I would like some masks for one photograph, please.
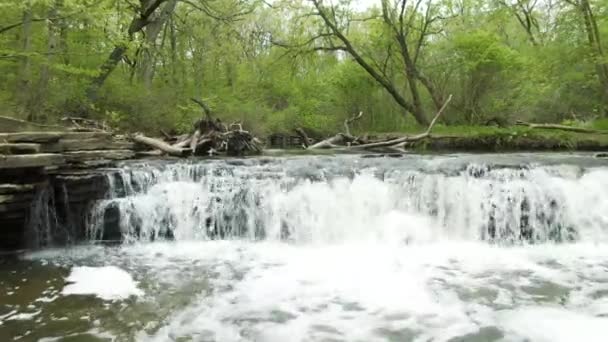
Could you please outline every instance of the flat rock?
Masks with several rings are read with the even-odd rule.
[[[2,212],[4,217],[4,213],[13,212],[17,211],[18,212],[21,210],[28,208],[31,206],[31,202],[18,202],[16,203],[10,203],[0,204],[0,212],[1,214]]]
[[[63,132],[21,132],[19,133],[0,133],[0,142],[9,143],[50,143],[59,141],[63,137],[65,133]]]
[[[62,155],[56,154],[31,154],[29,155],[0,155],[0,169],[9,169],[24,168],[43,167],[61,165],[65,163],[65,159]]]
[[[94,139],[110,139],[112,136],[112,134],[108,132],[65,132],[62,134],[62,138],[68,140],[73,140]]]
[[[119,142],[113,141],[108,137],[100,137],[102,138],[78,139],[62,139],[58,142],[42,146],[42,151],[52,153],[66,152],[83,151],[108,150],[120,150],[133,149],[135,144],[128,142]]]
[[[31,154],[40,153],[40,144],[28,143],[0,143],[0,154]]]
[[[14,194],[6,194],[0,195],[0,204],[23,202],[31,201],[34,197],[35,194],[32,192],[24,192],[26,193]]]
[[[26,192],[32,192],[37,188],[42,186],[46,183],[36,183],[34,184],[0,184],[0,194],[16,194]]]
[[[96,150],[92,151],[84,151],[66,152],[64,155],[66,160],[70,163],[80,163],[89,161],[94,160],[121,160],[130,159],[135,157],[135,152],[128,150]]]

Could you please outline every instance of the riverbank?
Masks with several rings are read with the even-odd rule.
[[[418,151],[460,151],[483,152],[552,151],[608,151],[608,134],[571,132],[567,131],[552,130],[515,126],[503,128],[499,127],[475,126],[436,126],[430,138],[412,143],[409,147]],[[390,136],[398,136],[404,133],[385,133],[379,135]],[[416,133],[412,131],[407,133]]]

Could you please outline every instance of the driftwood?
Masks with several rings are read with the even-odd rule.
[[[214,118],[210,107],[201,100],[190,99],[201,106],[204,116],[195,123],[191,134],[176,136],[172,136],[163,131],[164,140],[147,137],[140,134],[130,137],[133,141],[172,156],[185,157],[192,155],[200,156],[224,154],[225,155],[237,156],[249,154],[259,154],[262,150],[262,145],[260,141],[248,131],[244,129],[242,123],[236,122],[227,126],[218,118]]]
[[[359,138],[343,133],[339,133],[334,136],[330,138],[321,141],[308,147],[308,149],[320,149],[337,148],[345,146],[349,146],[353,144]]]
[[[435,115],[425,132],[415,135],[376,141],[370,141],[366,137],[362,138],[351,136],[348,124],[362,116],[362,112],[350,119],[345,120],[344,122],[346,133],[339,133],[332,137],[315,144],[308,147],[308,149],[372,149],[385,148],[389,150],[402,152],[403,147],[407,144],[413,142],[429,138],[431,138],[431,131],[439,118],[445,110],[452,98],[452,95],[450,95]]]
[[[338,148],[342,146],[350,146],[354,144],[362,144],[368,141],[351,135],[349,124],[359,119],[363,116],[363,112],[359,112],[358,114],[350,118],[345,119],[344,123],[345,133],[339,133],[334,136],[309,146],[307,144],[306,148],[311,149],[321,149]],[[304,133],[302,129],[302,133]]]
[[[150,147],[161,151],[169,155],[179,157],[183,157],[193,154],[191,149],[175,147],[161,140],[153,138],[147,137],[141,134],[135,134],[131,139],[136,142]]]
[[[310,144],[314,142],[313,139],[309,138],[308,134],[300,127],[297,128],[293,130],[296,132],[296,133],[300,138],[302,142],[302,144],[304,148],[308,148],[310,145]]]
[[[407,143],[421,140],[430,137],[431,132],[438,119],[442,114],[453,97],[450,95],[443,105],[438,111],[433,119],[427,128],[425,132],[416,135],[410,136],[406,136],[382,142],[378,142],[365,144],[354,147],[366,149],[382,147],[391,147],[400,148],[404,147]]]
[[[602,134],[608,134],[608,131],[602,130],[589,129],[556,124],[538,124],[521,121],[517,121],[515,125],[526,126],[535,129],[542,129],[561,130],[581,133]]]
[[[353,122],[360,119],[363,115],[363,112],[359,112],[359,114],[354,116],[350,118],[345,120],[344,123],[345,130],[345,134],[350,136],[351,134],[349,125]]]
[[[161,129],[160,132],[164,137],[165,139],[170,140],[174,138],[170,135],[170,134],[165,131],[166,130]]]
[[[192,153],[196,153],[197,146],[201,135],[201,130],[198,128],[197,128],[191,138],[189,144],[190,149],[194,152]]]

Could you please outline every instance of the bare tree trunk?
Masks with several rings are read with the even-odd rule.
[[[423,121],[423,122],[427,120],[422,102],[420,96],[418,89],[417,80],[415,76],[409,71],[406,76],[412,98],[413,106],[414,106],[414,110],[413,114],[418,122]]]
[[[398,26],[393,20],[389,11],[389,6],[387,1],[382,1],[382,10],[384,21],[393,31],[395,40],[396,40],[399,46],[402,59],[404,64],[406,77],[412,97],[413,109],[412,113],[418,123],[428,125],[428,120],[425,114],[423,105],[420,96],[417,83],[418,77],[418,72],[414,61],[411,56],[407,40],[407,32],[404,26],[404,17],[406,0],[402,0],[401,5],[402,5],[400,13],[398,17]]]
[[[31,64],[30,59],[27,55],[31,49],[31,30],[33,15],[30,1],[27,1],[23,16],[23,21],[21,35],[21,42],[23,54],[20,59],[20,61],[18,91],[18,97],[26,112],[29,112],[29,104],[31,85]]]
[[[95,102],[97,99],[99,90],[106,80],[122,59],[127,50],[127,45],[117,45],[111,53],[107,60],[104,62],[100,68],[99,73],[91,82],[89,86],[86,91],[86,95],[90,102]]]
[[[102,65],[97,76],[92,79],[86,90],[86,96],[90,102],[94,102],[97,100],[99,90],[124,56],[127,50],[127,44],[120,44],[116,46],[107,59]],[[168,0],[140,0],[141,7],[138,13],[134,15],[128,30],[128,39],[132,42],[135,34],[141,31],[150,23],[149,20],[161,4]]]
[[[176,35],[175,24],[172,19],[170,22],[170,36],[171,58],[171,81],[173,86],[178,86],[177,69],[177,39]]]
[[[203,52],[204,46],[204,41],[198,41],[198,46],[194,47],[195,42],[190,41],[190,46],[192,46],[192,50],[195,54],[192,59],[193,81],[194,91],[194,95],[198,97],[204,96],[202,93],[205,74],[204,65],[204,56]]]
[[[59,48],[59,39],[60,29],[58,19],[51,19],[47,26],[47,49],[48,55],[45,63],[41,66],[40,75],[36,91],[35,99],[32,99],[32,107],[28,115],[28,121],[37,121],[46,119],[40,116],[45,114],[44,105],[47,100],[49,91],[49,83],[52,76],[51,73],[51,66],[55,61],[55,57]],[[57,18],[64,4],[64,0],[56,0],[48,14],[49,18]]]
[[[417,122],[422,125],[428,125],[428,119],[420,114],[412,103],[408,102],[399,92],[393,83],[385,77],[377,70],[368,63],[357,51],[346,36],[341,31],[335,22],[330,19],[329,14],[322,4],[320,0],[311,0],[318,12],[317,12],[325,24],[331,31],[344,45],[344,50],[348,52],[355,61],[358,64],[377,82],[388,92],[398,105],[402,107],[405,111],[413,114]]]
[[[155,70],[156,58],[156,43],[159,35],[164,26],[165,26],[173,13],[177,4],[177,0],[170,0],[163,6],[162,10],[156,19],[150,22],[145,28],[145,44],[140,54],[140,60],[138,64],[139,68],[139,80],[149,89],[151,88]]]
[[[428,121],[426,117],[423,105],[420,96],[417,83],[418,79],[418,73],[409,53],[408,47],[404,36],[400,35],[397,38],[401,47],[402,55],[404,62],[406,70],[406,76],[412,98],[414,109],[413,115],[419,123]]]
[[[596,20],[589,2],[588,0],[581,0],[577,3],[584,22],[586,32],[588,37],[588,41],[592,52],[592,56],[596,63],[596,70],[602,96],[603,107],[603,112],[605,116],[608,116],[608,63],[605,62],[605,58],[598,28]]]

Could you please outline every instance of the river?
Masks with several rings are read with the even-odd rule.
[[[40,249],[0,263],[0,341],[367,341],[606,341],[608,337],[608,161],[585,154],[547,154],[453,155],[355,156],[289,156],[190,162],[153,161],[123,164],[119,176],[109,180],[113,186],[106,199],[92,207],[86,229],[90,241],[75,246]],[[98,242],[108,229],[119,229],[124,243],[108,245]],[[108,212],[114,212],[118,218],[109,223]]]

